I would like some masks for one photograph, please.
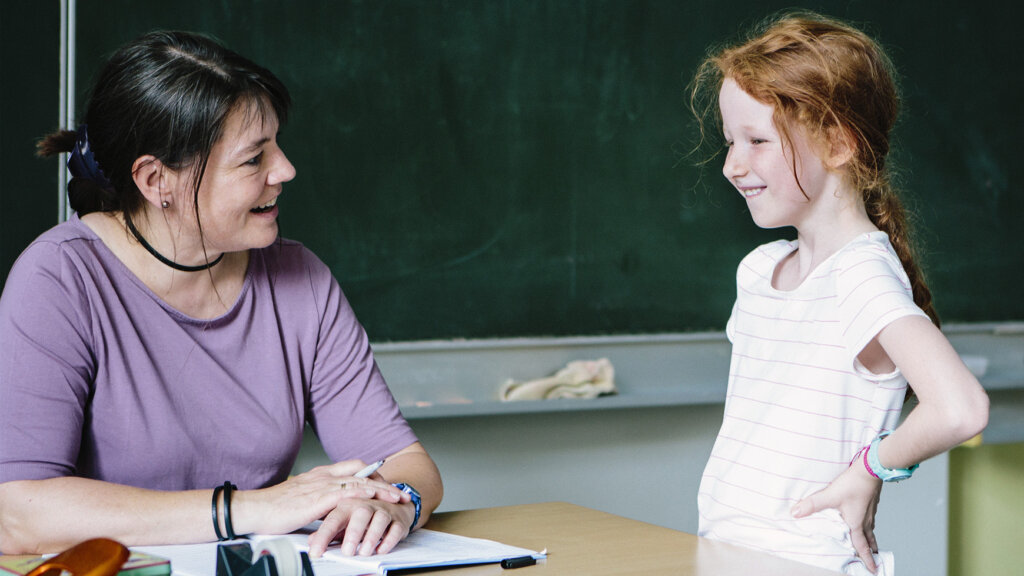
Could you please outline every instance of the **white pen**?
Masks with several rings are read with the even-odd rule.
[[[384,460],[382,459],[367,466],[355,474],[354,475],[355,478],[365,478],[369,476],[382,466],[384,464]]]

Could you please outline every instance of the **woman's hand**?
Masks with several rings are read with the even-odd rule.
[[[309,537],[309,554],[313,557],[320,557],[332,541],[342,532],[341,553],[348,556],[356,555],[365,556],[388,553],[409,534],[414,517],[414,507],[409,500],[408,495],[403,493],[403,501],[397,502],[381,499],[347,499],[340,502],[338,506],[326,516],[318,530]]]
[[[872,553],[877,551],[877,544],[873,530],[876,511],[880,496],[882,482],[868,473],[857,457],[854,463],[835,479],[825,488],[803,499],[792,508],[792,515],[797,518],[802,518],[827,509],[837,509],[849,527],[851,540],[857,555],[867,568],[874,574],[877,569]]]
[[[329,465],[316,467],[304,473],[294,476],[275,486],[257,490],[235,492],[232,499],[232,513],[235,532],[240,534],[247,533],[278,534],[290,532],[335,513],[339,508],[345,510],[352,508],[351,503],[374,500],[382,504],[395,504],[409,500],[409,496],[387,483],[376,473],[367,478],[356,478],[352,476],[366,465],[360,460],[348,460]]]

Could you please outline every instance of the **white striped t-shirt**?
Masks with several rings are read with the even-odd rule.
[[[743,259],[737,271],[737,297],[726,331],[733,345],[724,419],[702,479],[698,497],[700,535],[839,571],[856,558],[847,527],[836,510],[830,510],[797,520],[789,511],[799,500],[823,488],[848,467],[854,455],[881,431],[892,429],[897,423],[908,383],[899,371],[881,375],[870,374],[855,357],[887,324],[907,315],[925,315],[914,303],[908,279],[885,233],[873,232],[859,236],[819,265],[801,285],[792,291],[775,290],[770,283],[778,263],[797,248],[797,241],[779,241],[760,246]]]

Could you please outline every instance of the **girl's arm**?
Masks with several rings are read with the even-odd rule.
[[[879,444],[879,460],[886,468],[905,468],[946,451],[977,435],[987,426],[989,404],[987,396],[979,382],[968,369],[941,331],[925,318],[915,315],[895,321],[880,332],[876,339],[888,356],[906,377],[919,401],[902,424]]]
[[[860,356],[864,364],[879,374],[897,366],[907,379],[920,402],[896,430],[879,443],[879,460],[886,468],[905,468],[946,451],[977,435],[986,427],[988,419],[988,398],[977,379],[972,375],[941,331],[926,318],[919,316],[908,316],[895,321],[884,328]],[[873,574],[876,568],[871,552],[877,550],[873,529],[875,513],[881,482],[869,474],[860,460],[856,459],[851,466],[824,489],[803,499],[793,507],[793,516],[800,518],[827,509],[837,509],[851,529],[851,541],[860,558]]]

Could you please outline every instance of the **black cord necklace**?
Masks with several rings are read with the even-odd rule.
[[[188,266],[179,264],[165,257],[155,250],[143,237],[137,230],[128,214],[125,212],[125,221],[129,230],[133,235],[146,250],[164,264],[174,269],[186,272],[195,272],[205,270],[214,266],[220,262],[224,256],[224,252],[215,259],[204,264],[195,266]]]

